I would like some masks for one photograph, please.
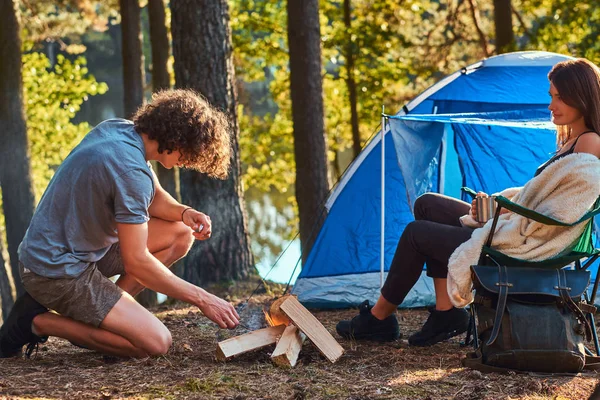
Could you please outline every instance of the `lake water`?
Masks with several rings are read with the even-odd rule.
[[[301,261],[299,264],[300,254],[300,241],[296,239],[291,243],[285,252],[284,252],[275,265],[272,258],[260,260],[256,265],[259,275],[264,279],[280,283],[286,283],[291,282],[292,286],[294,284],[301,270]],[[297,267],[295,271],[294,270],[297,264]]]

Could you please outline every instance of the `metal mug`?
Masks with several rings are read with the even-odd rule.
[[[495,209],[496,207],[495,196],[490,196],[476,195],[476,204],[477,216],[476,220],[479,222],[485,223],[494,216]]]

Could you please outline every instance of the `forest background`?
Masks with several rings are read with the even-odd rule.
[[[396,112],[409,100],[442,77],[482,58],[516,50],[545,50],[600,61],[600,8],[577,0],[329,0],[316,1],[222,0],[199,8],[218,10],[215,28],[193,12],[194,2],[151,0],[21,0],[0,0],[0,34],[4,43],[18,44],[18,58],[4,48],[0,56],[0,108],[9,122],[0,127],[0,179],[4,209],[0,216],[0,295],[2,315],[6,315],[21,287],[16,275],[16,251],[34,208],[56,169],[71,150],[94,125],[111,117],[126,117],[154,91],[166,87],[193,87],[230,114],[236,128],[235,156],[240,168],[222,187],[205,186],[230,196],[240,211],[220,222],[228,231],[237,232],[222,251],[231,253],[228,266],[198,263],[200,247],[175,271],[198,285],[221,280],[231,284],[253,273],[255,264],[270,265],[299,230],[303,255],[310,248],[320,206],[349,163],[377,130],[382,105],[389,112]],[[209,198],[197,194],[198,173],[157,169],[164,186],[185,203],[219,214]],[[219,88],[194,83],[193,66],[220,62],[224,60],[223,76],[233,87],[220,101]],[[6,87],[22,91],[16,113],[14,98]],[[22,153],[14,143],[22,138],[27,147]],[[12,120],[21,110],[24,117],[21,126]],[[152,295],[141,300],[148,306],[157,300]],[[311,157],[322,153],[324,162],[314,161]],[[8,65],[16,59],[19,73]],[[303,186],[302,182],[318,183],[315,188]],[[9,41],[12,27],[16,27],[14,40]],[[207,44],[192,41],[205,37]],[[16,192],[31,194],[15,198]],[[191,51],[185,49],[191,36]],[[305,41],[313,46],[299,47]]]

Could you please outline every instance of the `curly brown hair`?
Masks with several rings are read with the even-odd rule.
[[[158,144],[158,150],[161,154],[165,151],[169,154],[178,150],[181,154],[181,161],[186,168],[190,168],[216,178],[225,179],[229,171],[231,152],[231,126],[226,115],[212,106],[199,94],[191,90],[182,89],[159,91],[153,95],[151,102],[140,107],[132,118],[134,123],[135,130],[140,134],[145,133],[150,140],[156,140]]]

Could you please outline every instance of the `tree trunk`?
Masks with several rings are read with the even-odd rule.
[[[134,113],[143,102],[144,97],[144,58],[142,50],[142,36],[141,29],[140,10],[138,0],[119,0],[121,17],[122,49],[123,75],[124,103],[124,112],[126,118],[131,118]]]
[[[169,56],[169,42],[166,24],[165,9],[163,0],[149,0],[148,5],[150,36],[152,55],[152,86],[154,92],[164,89],[170,88],[170,78],[167,65]],[[162,186],[166,190],[176,199],[180,201],[181,197],[176,182],[176,176],[178,176],[176,168],[168,169],[157,163],[157,175]]]
[[[302,258],[305,262],[324,217],[321,213],[321,203],[325,200],[328,190],[326,148],[324,130],[324,114],[323,110],[320,30],[318,0],[287,0],[288,26],[288,40],[290,60],[290,70],[292,113],[294,132],[294,145],[296,165],[296,197],[299,209],[300,233],[302,248]]]
[[[24,291],[19,277],[17,249],[25,234],[33,214],[34,206],[34,197],[31,181],[28,145],[27,132],[23,107],[23,95],[21,65],[21,49],[20,30],[15,11],[15,5],[12,0],[0,0],[0,133],[0,181],[6,226],[7,238],[11,269],[18,295]]]
[[[166,24],[165,8],[163,0],[148,0],[149,25],[152,56],[152,79],[153,91],[170,88],[170,78],[167,67],[169,55],[169,42]]]
[[[515,43],[513,30],[511,0],[494,0],[494,17],[496,41],[496,53],[500,54],[512,51],[515,47]]]
[[[119,0],[121,19],[123,78],[124,100],[124,112],[126,118],[131,118],[137,109],[143,104],[144,98],[144,57],[142,47],[141,14],[138,0]],[[157,304],[156,292],[146,289],[136,296],[136,300],[145,307],[149,307]]]
[[[0,323],[7,316],[14,303],[12,295],[12,289],[9,278],[7,272],[6,267],[2,253],[2,244],[0,241]]]
[[[210,215],[213,225],[213,237],[205,241],[197,241],[184,261],[184,278],[195,284],[226,280],[234,280],[246,277],[253,267],[254,261],[250,249],[240,177],[241,169],[239,155],[239,129],[236,116],[236,105],[228,4],[226,0],[203,1],[183,0],[171,0],[173,48],[175,67],[176,87],[189,88],[200,92],[210,103],[227,113],[233,127],[231,169],[229,177],[223,181],[212,179],[198,172],[181,170],[180,174],[182,202]]]
[[[352,32],[351,29],[351,0],[344,0],[344,21],[346,28],[347,35],[346,40],[346,50],[345,54],[347,71],[348,76],[346,80],[349,96],[351,116],[351,124],[353,143],[353,147],[354,159],[358,156],[362,148],[359,128],[357,106],[357,98],[356,83],[354,77],[354,45],[351,39]]]

